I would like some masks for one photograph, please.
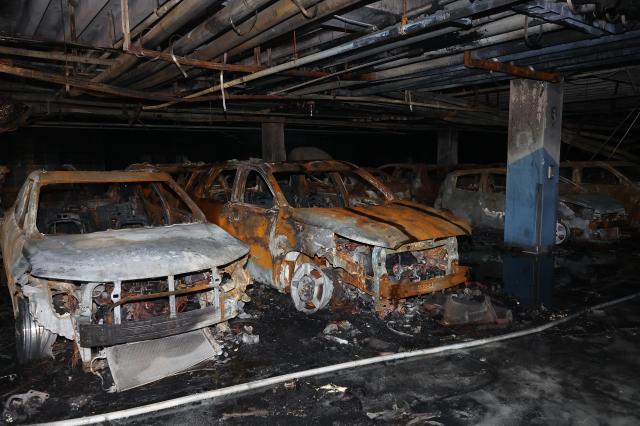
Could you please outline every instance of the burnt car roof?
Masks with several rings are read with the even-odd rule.
[[[105,183],[128,182],[165,181],[171,181],[172,179],[166,172],[146,171],[143,172],[139,171],[47,171],[41,170],[30,173],[29,177],[42,184],[65,183]]]
[[[252,165],[274,173],[281,172],[310,172],[333,171],[346,171],[359,169],[359,167],[351,163],[338,160],[311,160],[295,161],[273,162],[269,162],[259,159],[251,159],[247,160],[230,160],[219,164],[218,166],[233,165]]]
[[[449,175],[456,175],[475,174],[487,172],[494,173],[505,173],[507,172],[506,168],[502,167],[490,167],[486,168],[482,168],[468,169],[456,170],[449,173]]]
[[[633,162],[625,161],[607,161],[591,160],[589,161],[565,161],[560,163],[560,166],[599,166],[606,165],[615,167],[616,166],[638,166],[638,164]]]
[[[126,168],[126,171],[134,171],[138,172],[143,171],[151,171],[149,172],[158,171],[165,172],[171,174],[186,171],[190,171],[207,170],[211,168],[212,164],[210,163],[199,162],[197,163],[168,163],[164,164],[144,163],[133,163]]]

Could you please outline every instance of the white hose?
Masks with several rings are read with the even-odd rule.
[[[101,414],[42,424],[73,426],[109,422],[147,414],[181,406],[272,386],[293,380],[311,377],[374,364],[430,355],[445,352],[476,347],[538,333],[572,320],[590,311],[604,308],[625,302],[640,296],[640,292],[634,294],[596,305],[563,318],[535,327],[502,335],[442,346],[381,356],[374,357],[296,372],[204,392],[132,408]]]

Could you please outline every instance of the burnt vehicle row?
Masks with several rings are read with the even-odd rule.
[[[413,228],[423,227],[425,218],[455,225],[445,244],[441,241],[435,245],[449,245],[450,260],[457,265],[457,243],[453,236],[466,234],[471,231],[467,224],[454,217],[415,203],[394,200],[386,186],[369,174],[367,170],[339,161],[306,161],[273,164],[253,160],[246,162],[232,161],[211,166],[198,163],[152,165],[148,164],[133,164],[128,170],[161,170],[170,174],[179,181],[207,214],[208,218],[247,242],[256,240],[255,234],[264,224],[256,227],[246,221],[256,214],[273,215],[282,210],[284,218],[310,217],[312,211],[320,222],[338,214],[347,215],[341,220],[356,221],[344,207],[387,204],[384,209],[379,209],[377,217],[369,215],[364,223],[356,223],[347,235],[362,240],[375,227],[394,227],[408,233],[405,227],[409,221]],[[427,268],[423,252],[416,257],[406,253],[397,257],[398,263],[389,265],[390,273],[383,276],[381,293],[372,291],[371,277],[344,276],[345,272],[355,270],[357,266],[340,267],[336,256],[335,278],[337,284],[350,283],[380,301],[398,300],[466,282],[467,268],[445,268],[454,273],[452,282],[445,285],[436,281],[428,285],[422,284],[422,290],[394,286],[387,289],[387,276],[395,277],[395,282],[421,281],[416,270]],[[252,251],[248,267],[258,279],[284,291],[291,291],[292,276],[302,260],[322,251],[330,252],[335,244],[329,237],[327,247],[307,249],[303,252],[290,248],[285,260],[268,258],[269,243],[250,244]],[[306,306],[296,298],[296,284],[293,288],[294,301],[299,309],[306,312],[314,312],[327,304],[331,295],[330,291],[321,292],[322,287],[333,288],[333,282],[323,278],[307,285],[319,288],[315,293],[328,296]],[[238,173],[239,168],[255,169],[245,197],[239,185],[248,177]],[[414,217],[401,212],[394,217],[393,211],[404,205],[414,209]],[[422,238],[438,238],[438,234],[430,235],[426,232]],[[290,181],[276,181],[288,173]],[[225,209],[234,209],[234,214],[222,213]],[[362,255],[350,263],[366,260]],[[316,237],[306,232],[303,237],[311,239]],[[343,188],[336,187],[336,176]],[[343,226],[336,219],[335,227]],[[323,241],[315,241],[316,245],[322,246]],[[271,220],[270,225],[276,225],[277,221]],[[338,254],[343,250],[339,243]],[[327,208],[341,209],[333,212]],[[299,255],[297,263],[292,259]],[[410,264],[414,261],[418,268]],[[346,229],[337,232],[345,233]]]
[[[457,237],[471,234],[471,226],[501,229],[504,225],[505,170],[501,168],[480,169],[475,166],[449,174],[442,183],[436,209],[402,198],[410,193],[383,171],[364,169],[343,161],[329,160],[270,163],[259,160],[233,161],[216,164],[131,165],[126,172],[43,171],[31,173],[1,226],[3,259],[16,322],[17,349],[22,362],[49,355],[58,335],[74,342],[77,356],[88,370],[98,358],[115,359],[115,350],[132,343],[151,342],[191,332],[233,318],[249,299],[245,291],[252,279],[290,295],[296,309],[311,315],[350,292],[369,296],[382,316],[407,299],[468,283],[469,269],[459,264]],[[563,164],[559,207],[557,233],[558,243],[568,240],[609,240],[618,238],[629,221],[623,205],[604,195],[588,193],[589,168],[573,162],[570,174]]]
[[[560,177],[560,191],[557,212],[556,235],[556,244],[561,244],[569,240],[580,241],[610,241],[619,239],[622,231],[629,227],[628,216],[622,203],[605,193],[590,193],[579,185]],[[439,196],[435,204],[437,208],[445,209],[467,220],[476,228],[500,230],[504,229],[506,187],[507,181],[506,168],[489,168],[485,169],[461,170],[450,173],[442,184]]]
[[[629,162],[617,161],[571,161],[560,163],[560,176],[564,178],[560,183],[560,188],[563,193],[573,192],[604,193],[623,203],[633,226],[640,226],[640,165]],[[461,170],[495,168],[505,167],[503,164],[489,165],[468,164],[448,165],[442,165],[418,163],[395,163],[381,166],[375,170],[375,175],[389,187],[399,199],[409,199],[429,205],[433,205],[439,193],[439,189],[448,173]],[[579,185],[573,187],[571,183]]]
[[[37,171],[28,176],[13,207],[7,211],[1,230],[3,261],[16,324],[16,343],[19,359],[24,362],[50,355],[52,346],[58,335],[73,342],[77,356],[88,370],[96,358],[109,358],[110,350],[132,342],[149,341],[201,329],[233,317],[237,314],[239,300],[248,301],[245,290],[251,279],[244,269],[248,252],[247,246],[215,225],[207,222],[203,213],[177,184],[165,173],[139,172],[117,172]]]
[[[174,165],[147,167],[171,171],[176,174],[190,172],[188,192],[210,220],[250,245],[251,253],[247,267],[256,280],[290,294],[297,309],[311,314],[328,305],[332,298],[335,286],[354,288],[372,298],[380,312],[397,301],[462,284],[467,281],[468,269],[458,264],[457,237],[471,232],[468,224],[449,214],[409,201],[398,201],[387,187],[365,170],[349,163],[333,160],[269,163],[258,160],[228,162],[214,165],[207,171],[187,166],[179,172]]]

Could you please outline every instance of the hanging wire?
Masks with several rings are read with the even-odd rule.
[[[229,22],[233,30],[237,35],[241,37],[244,36],[253,30],[257,22],[258,15],[257,8],[254,8],[254,16],[253,21],[251,26],[246,32],[242,33],[237,27],[234,23],[231,14],[230,14],[229,18]],[[246,9],[250,9],[246,2],[246,0],[243,0],[243,3]]]
[[[537,36],[533,39],[529,38],[528,30],[529,24],[529,17],[525,15],[524,26],[524,33],[525,45],[531,49],[538,49],[542,47],[540,43],[542,39],[543,34],[542,25],[538,25],[539,32]]]
[[[186,72],[179,63],[176,56],[174,55],[173,46],[173,42],[174,38],[178,35],[175,34],[171,37],[170,42],[170,53],[171,57],[175,64],[182,74],[183,74],[184,78],[188,78],[188,74]]]
[[[609,161],[616,152],[629,133],[637,121],[640,116],[640,112],[639,110],[634,119],[628,128],[623,136],[616,145],[608,157]]]
[[[640,103],[638,103],[621,122],[616,127],[611,133],[607,139],[601,145],[596,152],[592,155],[591,160],[593,160],[601,151],[608,143],[611,139],[617,132],[627,120],[628,120],[638,107],[640,107]]]
[[[221,69],[220,72],[220,78],[219,76],[220,82],[220,86],[222,101],[224,113],[227,109],[226,106],[226,101],[224,88],[224,84],[223,69]],[[226,64],[227,62],[227,53],[225,52],[223,56],[223,63]]]

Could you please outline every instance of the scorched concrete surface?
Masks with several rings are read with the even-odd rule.
[[[563,425],[636,424],[640,423],[640,298],[630,302],[594,312],[544,333],[479,348],[392,364],[383,364],[330,376],[301,380],[237,397],[194,405],[125,422],[135,424],[398,424],[461,425],[558,424]],[[628,240],[615,246],[569,245],[556,252],[554,280],[538,299],[516,298],[504,291],[511,285],[501,280],[501,264],[509,253],[501,249],[491,235],[475,235],[474,240],[461,243],[462,261],[474,266],[474,273],[484,291],[512,310],[514,318],[512,325],[441,326],[427,315],[421,303],[408,306],[404,315],[392,314],[385,322],[376,318],[363,301],[307,316],[283,301],[287,296],[259,285],[250,291],[253,301],[245,306],[246,315],[230,322],[228,329],[221,327],[214,333],[224,350],[217,360],[195,367],[189,372],[126,392],[108,393],[112,378],[94,376],[70,367],[70,353],[55,346],[53,359],[20,369],[14,357],[12,320],[7,295],[2,293],[0,389],[3,402],[10,396],[32,390],[49,393],[49,398],[29,414],[5,410],[3,420],[8,423],[60,420],[143,405],[185,395],[305,369],[379,355],[447,344],[524,329],[566,316],[585,307],[636,292],[640,252],[638,244]]]

